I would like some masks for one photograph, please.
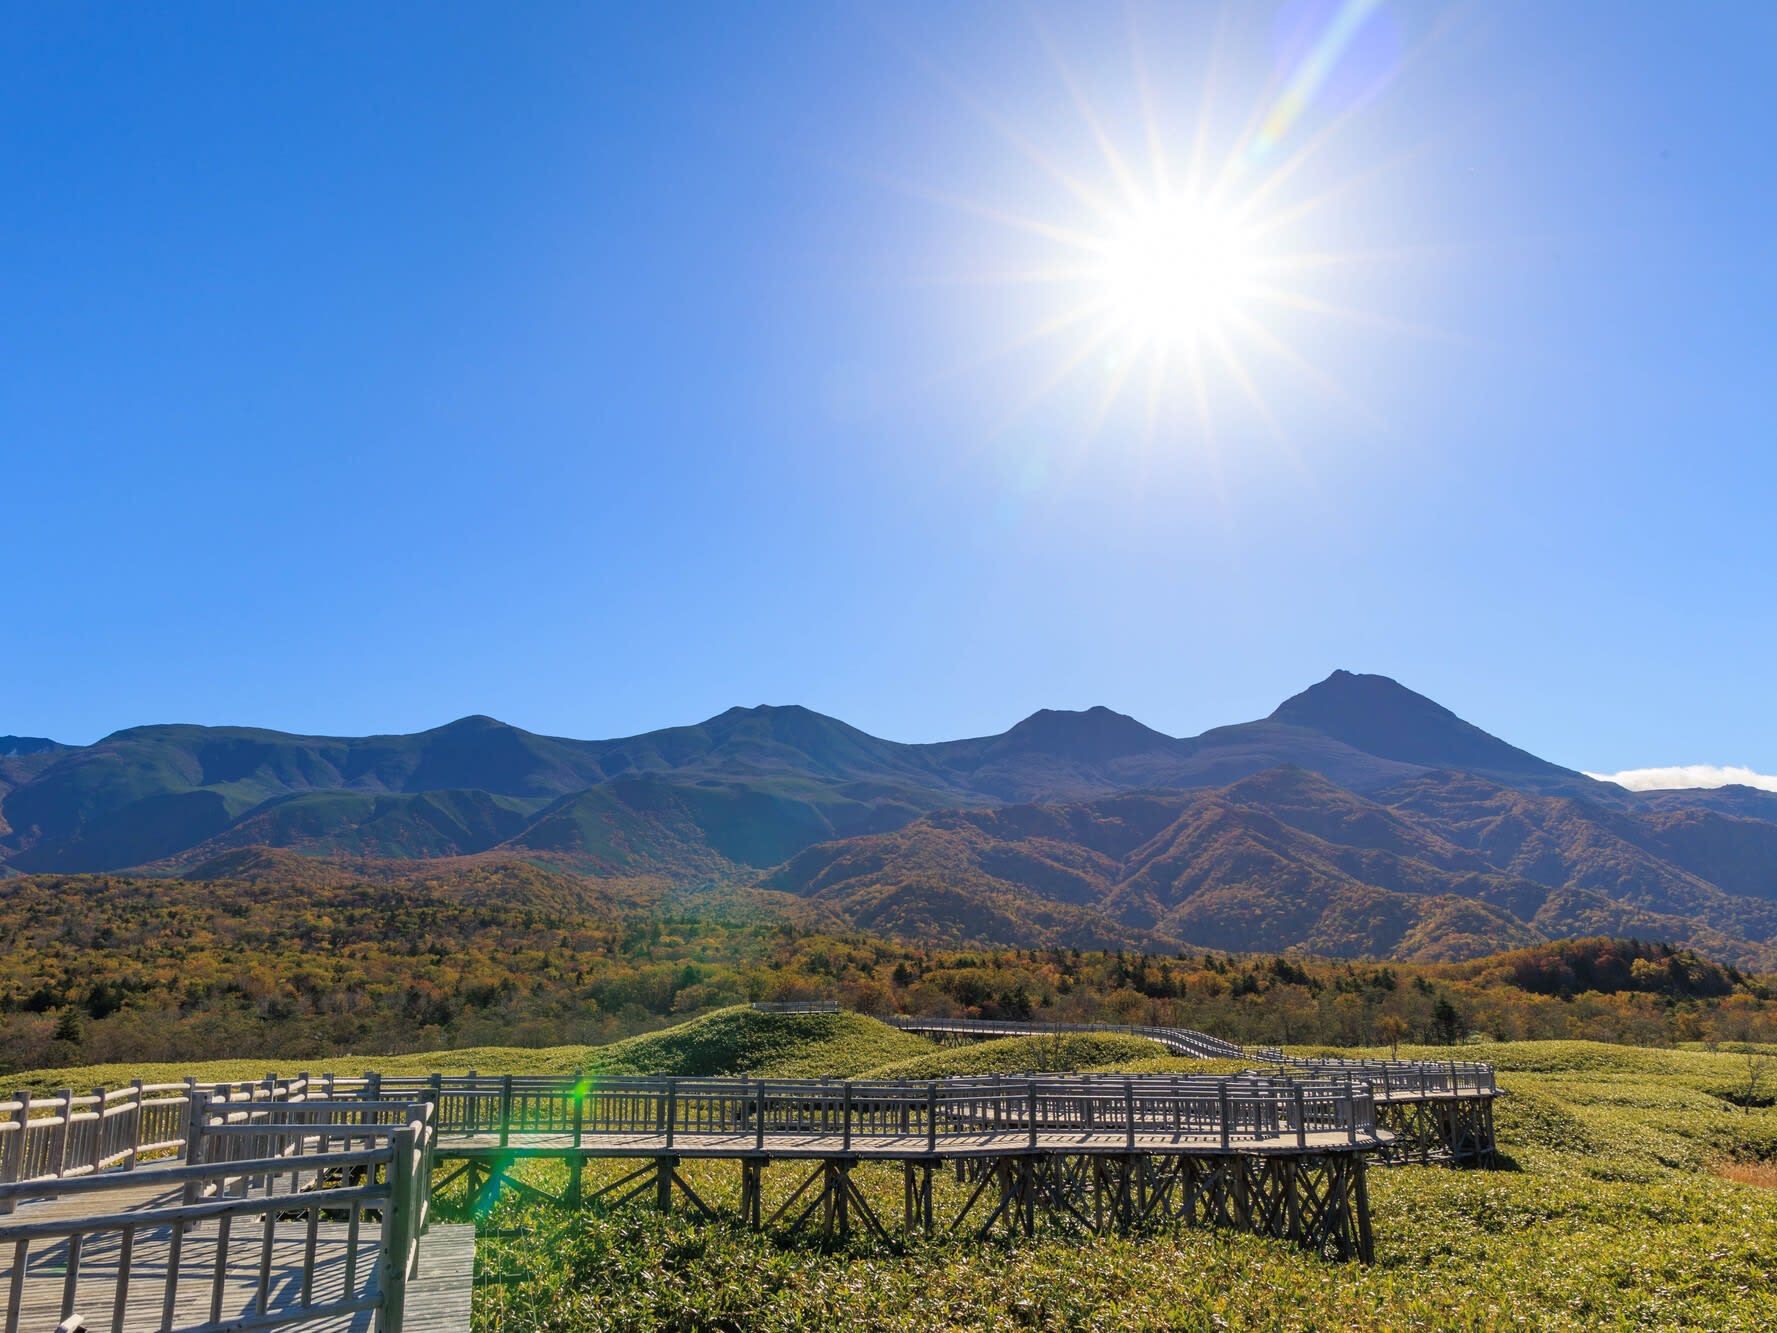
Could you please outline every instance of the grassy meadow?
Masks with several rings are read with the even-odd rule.
[[[570,1214],[508,1197],[483,1220],[486,1280],[476,1296],[479,1333],[624,1329],[945,1329],[954,1328],[1268,1330],[1405,1329],[1650,1329],[1767,1330],[1777,1326],[1777,1189],[1753,1183],[1777,1156],[1777,1111],[1734,1104],[1747,1065],[1744,1055],[1558,1042],[1489,1045],[1472,1053],[1496,1063],[1511,1094],[1498,1105],[1498,1128],[1508,1167],[1483,1173],[1412,1167],[1371,1172],[1377,1264],[1331,1265],[1272,1241],[1200,1230],[1102,1238],[1058,1228],[1029,1241],[917,1240],[891,1250],[861,1242],[831,1254],[809,1241],[643,1212]],[[1010,1068],[1006,1042],[955,1048],[905,1063],[920,1073]],[[732,1207],[738,1188],[734,1168],[692,1167],[702,1197]],[[888,1216],[896,1216],[898,1180],[884,1168],[867,1184]],[[1102,1067],[1197,1068],[1172,1057],[1122,1060],[1113,1052]],[[787,1165],[771,1171],[779,1198],[797,1182]],[[939,1206],[961,1204],[952,1178]],[[1447,1058],[1448,1049],[1401,1052]]]
[[[476,1333],[668,1329],[1257,1329],[1640,1329],[1771,1330],[1777,1320],[1777,1110],[1769,1104],[1777,1073],[1741,1052],[1630,1047],[1588,1042],[1516,1042],[1464,1047],[1462,1056],[1492,1061],[1510,1095],[1497,1104],[1504,1169],[1479,1173],[1417,1167],[1371,1171],[1376,1264],[1331,1265],[1269,1240],[1204,1231],[1163,1231],[1104,1239],[1057,1226],[1028,1241],[912,1240],[888,1248],[858,1240],[832,1251],[807,1238],[641,1210],[566,1212],[510,1192],[476,1220],[483,1233]],[[855,1015],[768,1015],[740,1009],[604,1047],[489,1048],[393,1059],[328,1062],[340,1073],[363,1068],[628,1073],[928,1076],[1041,1068],[1204,1069],[1125,1037],[1027,1038],[944,1048]],[[103,1066],[22,1076],[20,1086],[90,1086],[170,1073],[148,1066]],[[733,1165],[689,1164],[687,1174],[705,1200],[733,1212],[739,1177]],[[866,1164],[857,1174],[887,1217],[899,1217],[899,1176]],[[767,1172],[767,1213],[801,1178],[785,1163]],[[206,1077],[263,1076],[267,1064],[235,1061],[188,1070]],[[454,1186],[438,1197],[441,1217],[468,1216]],[[955,1178],[941,1175],[940,1213],[961,1204]],[[540,1186],[560,1177],[559,1165],[525,1167]],[[1450,1048],[1401,1048],[1400,1055],[1448,1059]]]

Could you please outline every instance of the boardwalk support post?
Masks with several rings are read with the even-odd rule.
[[[417,1216],[418,1183],[415,1170],[418,1145],[416,1129],[407,1125],[392,1136],[387,1174],[389,1194],[383,1237],[382,1307],[378,1333],[401,1333],[412,1253],[419,1220]]]

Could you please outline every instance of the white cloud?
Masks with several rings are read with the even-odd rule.
[[[1699,764],[1624,770],[1613,774],[1587,772],[1587,776],[1638,791],[1686,788],[1713,788],[1737,784],[1777,793],[1777,775],[1763,774],[1745,767],[1708,765]]]

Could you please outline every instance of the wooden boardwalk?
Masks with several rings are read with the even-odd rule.
[[[1156,1042],[1175,1054],[1202,1059],[1282,1058],[1280,1054],[1267,1049],[1248,1050],[1236,1043],[1192,1029],[1154,1026],[1129,1026],[1093,1023],[1042,1023],[1018,1020],[945,1018],[941,1017],[889,1015],[881,1020],[894,1027],[932,1037],[954,1037],[972,1040],[1025,1036],[1060,1036],[1076,1034],[1107,1034],[1140,1036]],[[837,1011],[837,1004],[827,1011]]]
[[[143,1333],[220,1324],[296,1322],[315,1333],[369,1333],[375,1325],[379,1246],[377,1228],[320,1221],[311,1236],[307,1223],[272,1221],[269,1247],[231,1247],[224,1265],[217,1268],[220,1222],[202,1223],[188,1230],[154,1217],[181,1204],[181,1190],[158,1185],[131,1187],[126,1183],[102,1195],[108,1214],[141,1214],[142,1223],[130,1229],[98,1230],[81,1240],[73,1292],[68,1291],[69,1240],[63,1240],[32,1251],[19,1284],[13,1272],[0,1268],[0,1287],[22,1333],[51,1333],[70,1310],[91,1332]],[[404,1328],[414,1333],[467,1333],[476,1242],[473,1225],[442,1225],[431,1228],[424,1241],[417,1273],[409,1280]],[[81,1195],[26,1204],[8,1219],[11,1224],[92,1220],[93,1196]],[[305,1307],[349,1304],[362,1301],[362,1309],[303,1319]],[[200,1273],[203,1278],[166,1287],[176,1257],[178,1268]],[[128,1280],[119,1303],[119,1275],[125,1271],[126,1243]]]
[[[1046,1154],[1211,1154],[1226,1151],[1219,1134],[1127,1133],[1120,1128],[1107,1132],[1039,1130],[1034,1136],[1022,1127],[1007,1131],[945,1136],[935,1151],[924,1133],[853,1138],[827,1133],[771,1133],[762,1149],[753,1133],[697,1134],[630,1133],[575,1137],[572,1133],[511,1133],[441,1134],[435,1151],[439,1161],[472,1157],[528,1157],[657,1158],[668,1155],[693,1159],[735,1159],[758,1154],[780,1160],[848,1157],[859,1160],[906,1161],[930,1156],[938,1160],[1004,1156],[1030,1152]],[[1239,1151],[1257,1156],[1352,1151],[1358,1142],[1346,1131],[1337,1129],[1242,1143]],[[1383,1146],[1393,1137],[1385,1130],[1365,1135],[1360,1148],[1366,1152]]]
[[[201,1094],[190,1099],[183,1163],[118,1164],[122,1169],[86,1169],[0,1184],[0,1297],[4,1302],[3,1333],[48,1333],[63,1326],[115,1333],[216,1333],[290,1327],[302,1330],[467,1333],[474,1260],[474,1227],[428,1227],[433,1130],[431,1106],[371,1100],[323,1101],[256,1099],[236,1102]],[[71,1117],[21,1121],[29,1131],[61,1140],[53,1155],[66,1162]],[[95,1111],[86,1137],[102,1143],[104,1124]]]
[[[881,1178],[864,1190],[853,1170],[899,1170],[906,1233],[1029,1234],[1051,1224],[1097,1231],[1161,1225],[1228,1227],[1286,1240],[1330,1259],[1372,1259],[1365,1159],[1483,1164],[1493,1160],[1493,1070],[1459,1062],[1316,1061],[1280,1064],[1242,1074],[1045,1075],[896,1080],[429,1075],[277,1078],[232,1085],[167,1084],[0,1100],[0,1333],[50,1333],[71,1316],[94,1333],[253,1333],[261,1329],[467,1333],[474,1266],[473,1228],[429,1225],[435,1164],[441,1189],[460,1181],[473,1208],[508,1186],[547,1199],[537,1180],[513,1175],[520,1163],[556,1159],[567,1169],[561,1204],[682,1206],[714,1218],[680,1162],[734,1162],[740,1171],[740,1220],[754,1227],[817,1225],[826,1239],[860,1228],[887,1241]],[[966,1199],[953,1215],[940,1216],[932,1182],[939,1168],[954,1168]],[[765,1175],[774,1162],[793,1172],[788,1199],[767,1217]],[[985,1026],[944,1020],[952,1035],[983,1035]]]
[[[816,1227],[828,1241],[861,1230],[885,1242],[896,1220],[905,1234],[1032,1234],[1049,1224],[1108,1231],[1155,1225],[1229,1227],[1289,1241],[1328,1258],[1370,1260],[1372,1253],[1363,1158],[1389,1144],[1364,1082],[1257,1077],[1061,1075],[880,1082],[735,1079],[613,1079],[572,1083],[541,1078],[435,1080],[430,1086],[446,1109],[435,1150],[445,1186],[462,1182],[472,1209],[508,1189],[573,1207],[595,1200],[607,1208],[639,1203],[716,1217],[682,1163],[732,1161],[739,1169],[740,1220],[752,1227]],[[898,1168],[902,1207],[898,1220],[882,1214],[881,1179],[873,1202],[854,1172]],[[566,1164],[566,1186],[555,1196],[513,1173],[520,1164],[548,1159]],[[954,1168],[963,1187],[960,1208],[940,1214],[933,1179],[942,1167]],[[765,1175],[775,1165],[792,1173],[786,1198],[774,1211],[765,1208]],[[602,1171],[590,1188],[585,1168],[607,1160],[624,1164],[614,1179]]]

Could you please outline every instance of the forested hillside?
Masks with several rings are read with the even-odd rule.
[[[1770,982],[1670,946],[1598,940],[1545,945],[1459,964],[1334,961],[1189,949],[939,948],[826,929],[743,895],[676,908],[668,898],[612,896],[555,873],[510,864],[465,866],[429,877],[386,882],[192,881],[101,876],[16,878],[0,887],[0,1072],[107,1061],[363,1055],[455,1047],[602,1042],[746,1000],[824,998],[858,1010],[1192,1026],[1250,1043],[1412,1040],[1452,1043],[1469,1038],[1583,1037],[1652,1043],[1774,1035]]]
[[[1228,949],[1294,949],[1341,956],[1447,961],[1565,936],[1605,933],[1676,940],[1755,968],[1777,965],[1777,825],[1706,811],[1623,811],[1570,797],[1532,795],[1467,774],[1433,773],[1362,796],[1304,769],[1283,767],[1204,791],[1118,795],[1080,803],[939,812],[888,833],[821,844],[797,855],[761,882],[829,906],[860,928],[920,941],[1096,944],[1121,939]]]

